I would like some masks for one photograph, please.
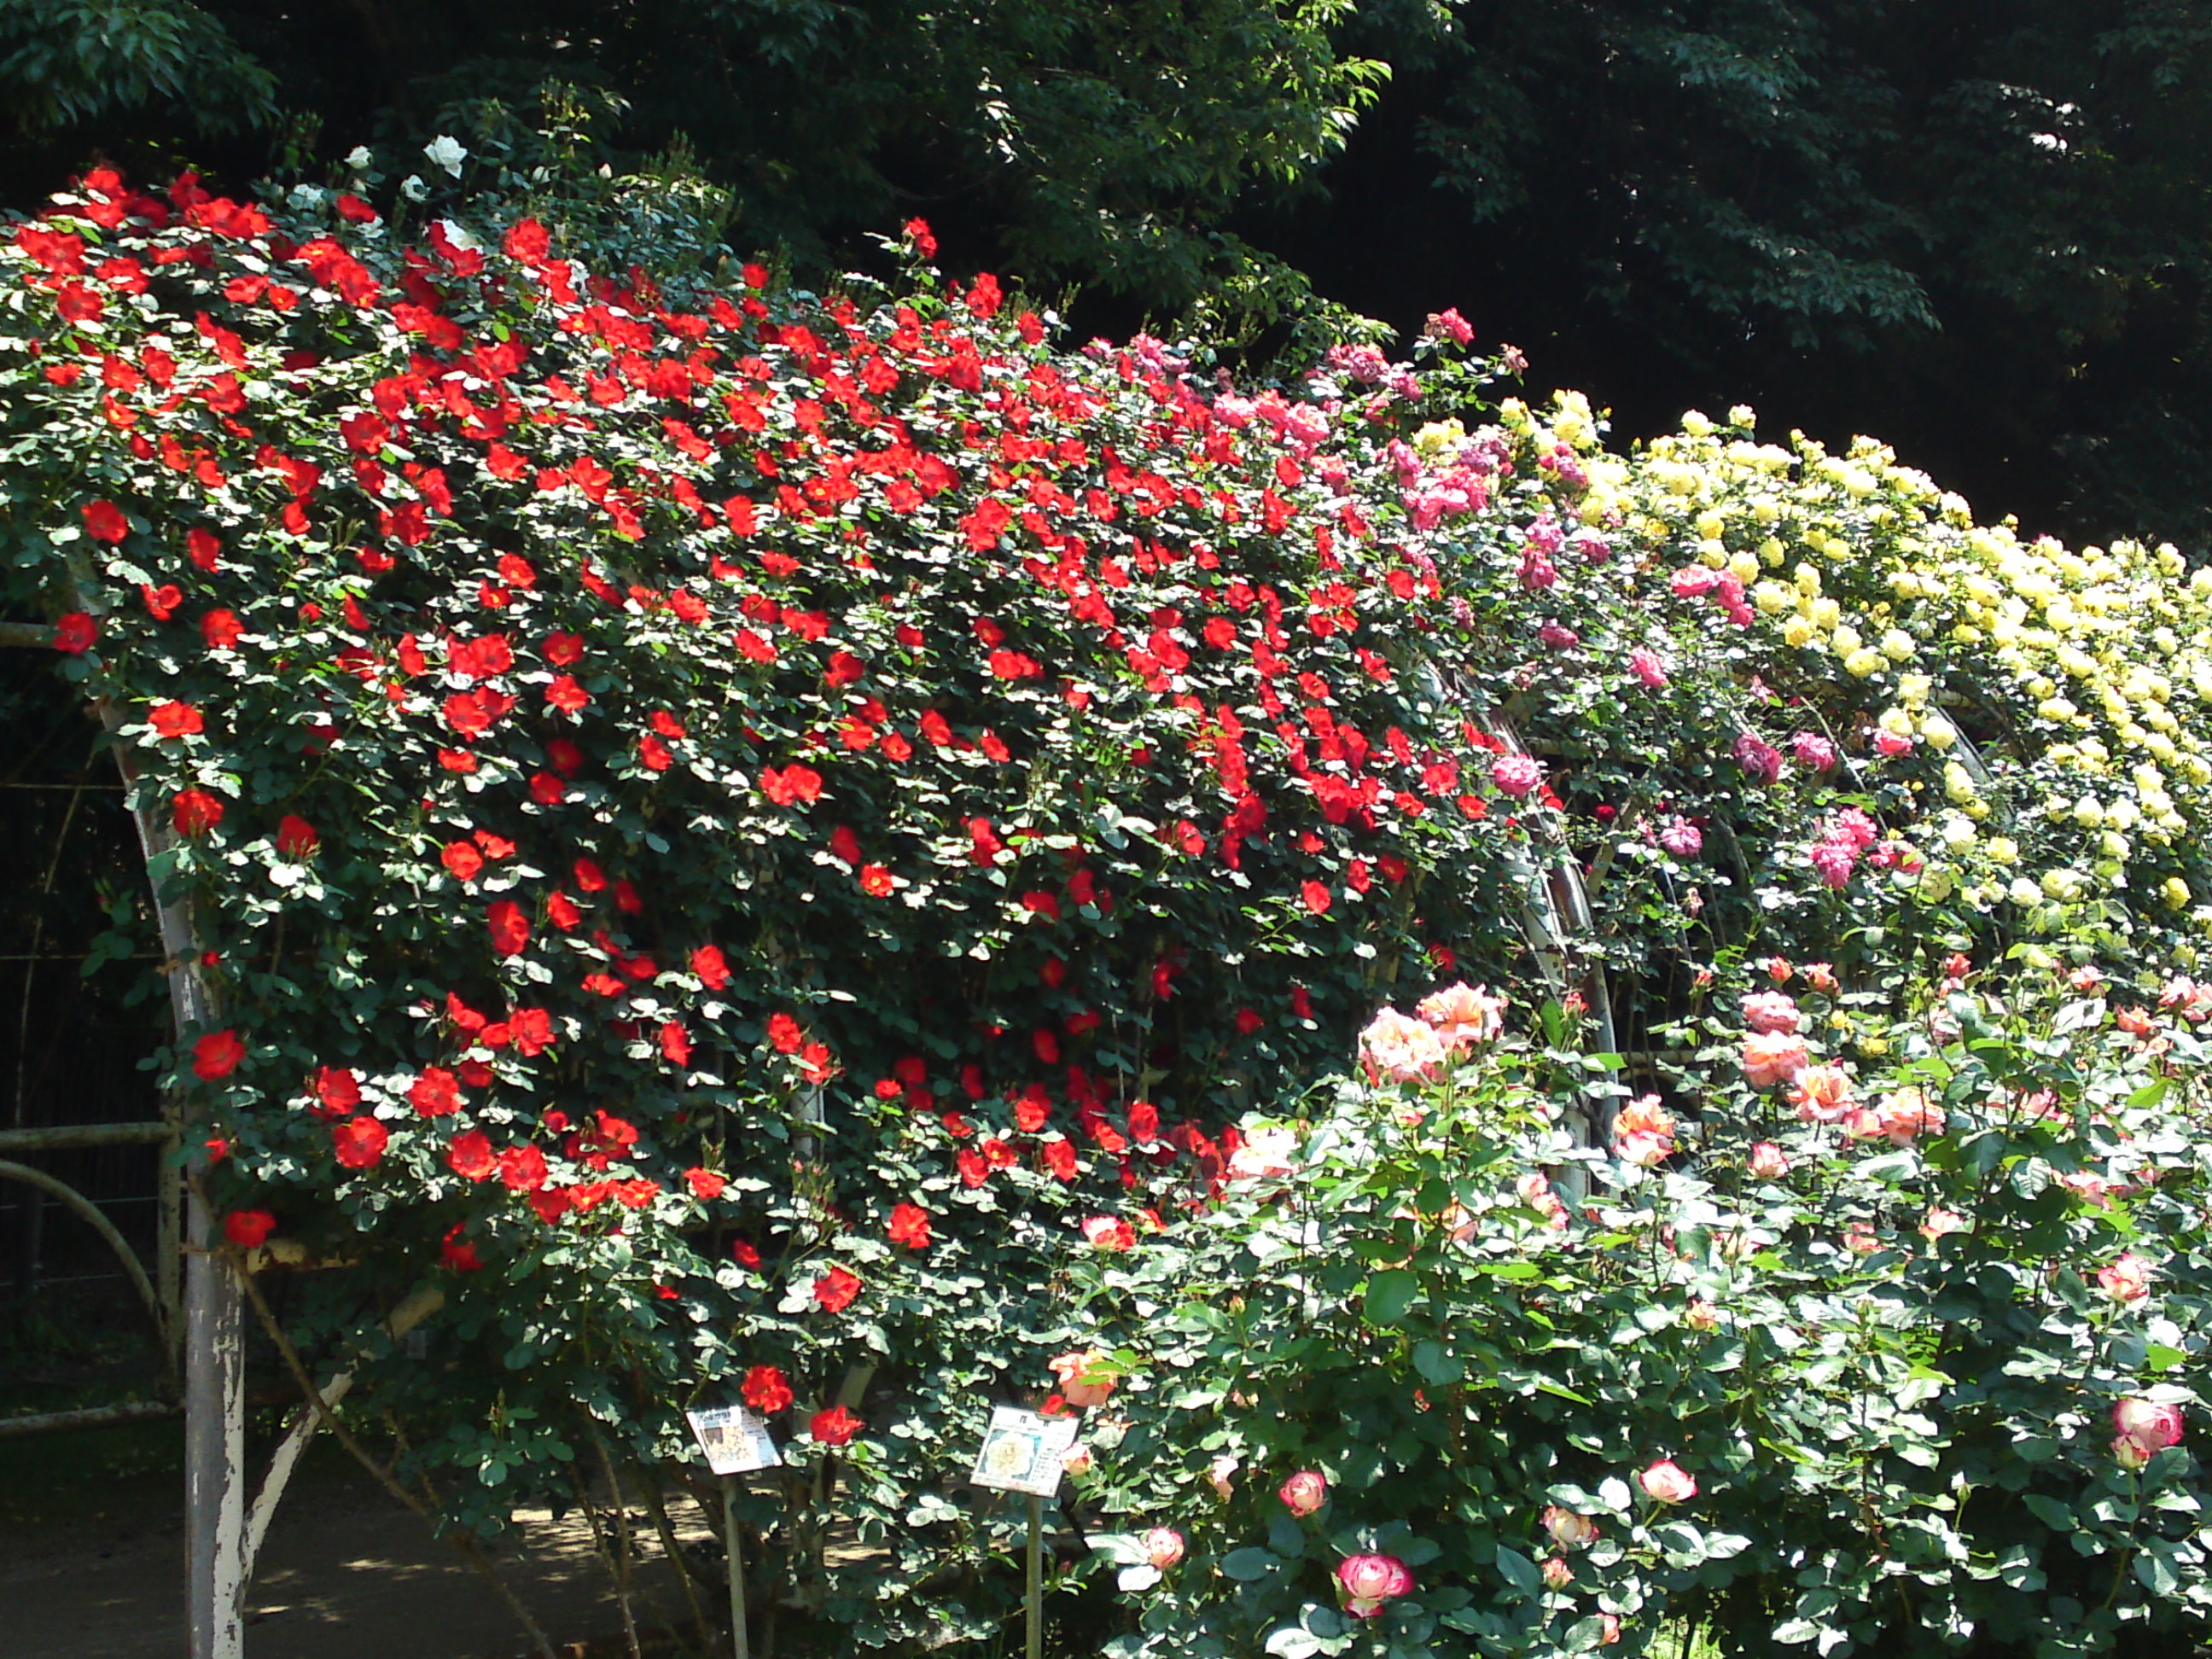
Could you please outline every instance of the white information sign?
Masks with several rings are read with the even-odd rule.
[[[1055,1492],[1063,1472],[1063,1456],[1074,1443],[1081,1424],[1076,1416],[1048,1417],[1016,1407],[994,1407],[990,1425],[970,1478],[974,1485],[1049,1498]]]
[[[735,1474],[781,1465],[781,1460],[763,1420],[744,1407],[721,1407],[688,1411],[686,1415],[713,1473],[718,1475]]]

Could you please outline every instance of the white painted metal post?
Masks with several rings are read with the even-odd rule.
[[[244,1339],[242,1300],[227,1260],[215,1249],[213,1218],[197,1194],[188,1204],[187,1233],[191,1244],[185,1271],[185,1537],[190,1659],[242,1659],[242,1601],[244,1588],[245,1467],[243,1410]]]
[[[188,1198],[184,1229],[183,1362],[185,1409],[186,1586],[189,1659],[242,1659],[242,1601],[245,1585],[244,1340],[242,1295],[226,1259],[218,1254],[214,1220],[196,1192]],[[176,839],[152,802],[139,802],[132,810],[159,925],[179,1045],[197,1028],[212,1022],[216,1010],[201,963],[201,945],[186,905],[165,901],[161,890]],[[113,752],[127,789],[137,785],[128,747],[118,744]],[[97,710],[112,734],[125,718],[112,704],[102,703]],[[182,1145],[195,1146],[192,1124],[180,1124]]]

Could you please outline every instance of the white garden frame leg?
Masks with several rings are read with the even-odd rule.
[[[246,1583],[243,1299],[228,1259],[221,1253],[213,1217],[196,1192],[188,1200],[185,1216],[182,1343],[185,1408],[185,1524],[189,1659],[242,1659],[242,1599]],[[186,907],[163,900],[161,889],[176,839],[152,805],[141,803],[133,814],[156,910],[178,1042],[215,1019],[215,1002],[203,968],[201,944]],[[136,783],[126,748],[114,751],[127,787]],[[123,721],[119,712],[104,704],[99,711],[111,732]],[[183,1125],[183,1144],[193,1146],[192,1125]]]

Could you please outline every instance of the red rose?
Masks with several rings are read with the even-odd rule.
[[[453,1172],[472,1182],[483,1182],[495,1173],[496,1159],[488,1137],[481,1130],[471,1130],[455,1137],[447,1149],[447,1163]]]
[[[233,1030],[225,1030],[201,1036],[195,1046],[194,1072],[204,1080],[217,1080],[230,1074],[246,1054],[245,1045]]]
[[[244,632],[243,624],[235,613],[227,609],[217,609],[210,611],[203,618],[200,625],[205,644],[210,650],[225,650],[234,648]]]
[[[770,801],[778,805],[811,803],[820,796],[823,781],[819,773],[802,765],[793,764],[779,772],[774,769],[763,769],[760,775],[760,787]]]
[[[744,1401],[757,1412],[772,1414],[787,1409],[793,1403],[794,1396],[781,1370],[772,1366],[757,1365],[748,1371],[741,1390]]]
[[[313,824],[298,816],[286,815],[280,822],[274,842],[279,853],[294,859],[302,858],[314,852],[319,846],[319,835]]]
[[[221,823],[226,811],[222,802],[210,793],[197,788],[190,788],[180,792],[174,798],[173,807],[173,823],[178,833],[190,837],[205,833]]]
[[[831,1446],[842,1446],[849,1443],[864,1424],[847,1407],[841,1404],[815,1413],[810,1420],[809,1437],[818,1443]]]
[[[153,705],[148,714],[148,721],[160,738],[167,739],[200,733],[204,728],[204,716],[194,706],[182,702],[167,701]]]
[[[690,957],[690,970],[708,989],[720,991],[731,982],[731,974],[723,953],[718,946],[710,944],[698,948],[692,952]]]
[[[409,1099],[422,1116],[428,1118],[451,1115],[458,1110],[461,1103],[457,1077],[453,1072],[439,1067],[428,1067],[409,1090]]]
[[[357,1115],[334,1125],[331,1131],[337,1163],[348,1168],[363,1170],[374,1167],[381,1158],[390,1137],[384,1125],[368,1115]]]
[[[487,912],[488,925],[495,951],[501,956],[513,956],[526,949],[530,933],[529,920],[519,905],[508,899],[494,902]]]
[[[798,1052],[804,1040],[803,1030],[793,1018],[787,1013],[779,1012],[770,1016],[767,1029],[769,1043],[778,1053],[791,1054]]]
[[[230,1243],[243,1249],[258,1249],[276,1229],[276,1218],[269,1212],[259,1210],[248,1210],[231,1212],[224,1219],[224,1233]]]
[[[120,544],[130,533],[130,526],[123,510],[112,501],[102,500],[87,504],[82,510],[88,533],[95,540],[112,544]]]
[[[812,1297],[821,1307],[830,1312],[841,1311],[850,1304],[859,1294],[862,1283],[860,1278],[842,1267],[833,1267],[817,1279],[812,1287]]]
[[[447,1268],[458,1272],[473,1272],[480,1270],[483,1264],[474,1244],[465,1240],[465,1223],[456,1223],[443,1237],[441,1249],[441,1264]]]
[[[1326,914],[1331,906],[1332,896],[1328,887],[1319,881],[1308,880],[1303,884],[1302,894],[1304,904],[1309,910],[1316,915]]]
[[[318,1109],[325,1115],[345,1115],[360,1105],[362,1096],[358,1078],[349,1068],[325,1066],[319,1069],[313,1086],[319,1104]]]
[[[59,618],[55,628],[54,648],[70,654],[82,654],[94,644],[99,633],[99,621],[86,612],[78,611],[66,614]]]
[[[500,1153],[497,1161],[497,1173],[503,1185],[514,1191],[535,1192],[544,1188],[549,1176],[548,1166],[542,1152],[534,1146],[524,1146],[507,1148]]]
[[[465,881],[474,879],[483,867],[484,860],[481,851],[474,841],[463,840],[447,844],[441,855],[441,861],[455,878]]]
[[[932,1242],[929,1213],[916,1205],[902,1202],[894,1208],[887,1229],[887,1236],[891,1242],[917,1251],[928,1249]]]
[[[711,1201],[720,1197],[726,1187],[726,1176],[702,1167],[694,1167],[685,1171],[685,1178],[695,1197],[703,1201]]]

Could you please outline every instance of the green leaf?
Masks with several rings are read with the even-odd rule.
[[[1418,1275],[1404,1268],[1393,1268],[1373,1275],[1370,1279],[1364,1305],[1368,1322],[1383,1327],[1400,1323],[1422,1290],[1422,1281]]]
[[[1281,1559],[1261,1548],[1247,1547],[1231,1552],[1221,1559],[1220,1569],[1226,1577],[1241,1581],[1256,1581],[1278,1570],[1281,1564]]]
[[[2077,1522],[2074,1510],[2064,1503],[2046,1494],[2029,1493],[2023,1496],[2023,1504],[2051,1529],[2063,1533],[2075,1531]]]
[[[1530,1557],[1501,1543],[1495,1547],[1496,1562],[1502,1574],[1525,1597],[1534,1599],[1541,1595],[1543,1586],[1540,1570]]]

